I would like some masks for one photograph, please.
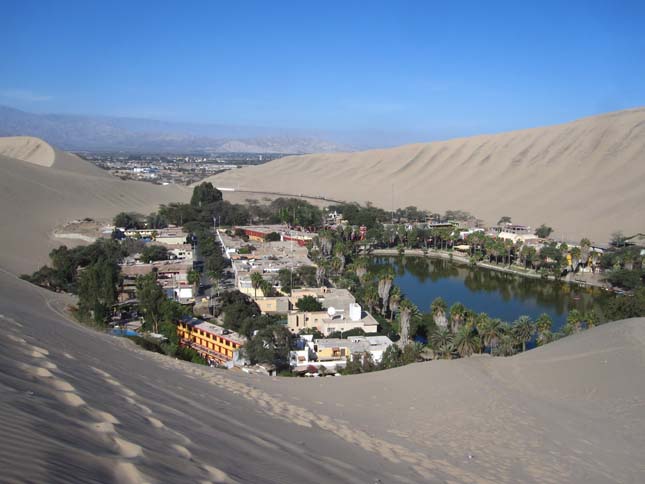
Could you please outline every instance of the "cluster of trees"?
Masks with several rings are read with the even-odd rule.
[[[161,245],[147,244],[141,249],[141,255],[140,260],[145,263],[149,263],[155,261],[159,261],[168,259],[168,251],[166,247]]]
[[[191,315],[191,307],[182,305],[167,298],[156,279],[156,272],[137,278],[137,294],[139,310],[144,318],[144,328],[166,336],[166,341],[151,340],[144,337],[134,337],[133,341],[144,348],[184,360],[200,364],[206,364],[205,360],[193,349],[180,346],[176,328],[176,321],[183,316]]]
[[[288,360],[292,336],[285,325],[278,316],[263,315],[254,300],[236,290],[223,293],[217,303],[217,313],[222,320],[226,328],[245,336],[248,339],[243,351],[252,364],[261,363],[275,365],[278,370],[288,369],[289,365]]]
[[[417,362],[423,350],[422,344],[414,343],[409,343],[402,348],[397,345],[390,345],[383,354],[381,361],[377,365],[374,361],[370,353],[366,352],[360,355],[356,355],[352,358],[348,358],[347,365],[341,374],[358,374],[394,368]]]
[[[77,247],[69,249],[65,246],[52,250],[49,255],[52,264],[43,266],[31,275],[23,275],[22,278],[40,286],[58,292],[67,292],[79,295],[78,318],[84,321],[93,321],[98,324],[103,324],[110,314],[112,305],[116,302],[118,286],[120,282],[119,274],[120,270],[119,265],[126,253],[123,247],[116,241],[109,239],[100,239],[90,245]]]
[[[248,200],[246,204],[234,204],[223,200],[222,193],[209,182],[204,182],[194,188],[190,203],[173,203],[161,206],[157,215],[168,223],[185,227],[188,232],[192,232],[192,224],[211,226],[215,223],[219,225],[245,225],[251,223],[288,223],[293,226],[312,228],[320,227],[323,222],[322,211],[317,207],[305,201],[292,198],[278,198],[267,204],[260,204],[254,200]]]
[[[114,225],[119,228],[132,229],[142,229],[146,228],[153,229],[160,229],[169,226],[167,221],[160,213],[153,213],[147,216],[134,212],[121,212],[114,217],[113,222]]]
[[[320,274],[316,267],[310,266],[301,266],[292,271],[292,270],[284,268],[279,270],[278,275],[279,284],[284,293],[290,294],[292,289],[304,287],[308,287],[319,286]]]

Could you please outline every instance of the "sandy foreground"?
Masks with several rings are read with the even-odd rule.
[[[447,210],[465,210],[493,225],[504,215],[511,216],[514,222],[528,224],[534,227],[546,222],[565,240],[578,241],[585,235],[600,244],[608,241],[612,232],[621,230],[630,235],[645,232],[643,209],[645,196],[645,107],[583,119],[562,125],[405,146],[395,148],[351,153],[315,154],[282,158],[266,164],[225,172],[210,178],[217,186],[242,189],[323,196],[332,199],[373,203],[388,210],[411,205],[441,213]]]
[[[645,318],[612,323],[512,358],[475,358],[424,363],[375,374],[317,379],[279,379],[200,367],[143,351],[125,340],[98,333],[68,320],[63,310],[72,300],[22,282],[11,273],[32,269],[52,242],[46,239],[58,220],[91,215],[102,209],[105,217],[123,209],[140,210],[168,200],[164,188],[117,180],[91,166],[77,165],[82,174],[72,170],[81,160],[60,153],[50,169],[7,158],[0,158],[3,229],[0,280],[0,468],[3,482],[357,482],[551,482],[620,483],[645,481],[645,378]],[[4,230],[17,224],[19,234]]]

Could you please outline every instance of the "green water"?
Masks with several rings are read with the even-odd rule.
[[[512,322],[522,315],[527,315],[535,319],[542,313],[548,313],[554,321],[554,329],[558,330],[565,322],[569,310],[576,308],[582,312],[592,309],[594,299],[601,291],[596,288],[582,287],[561,282],[533,279],[482,268],[474,268],[442,259],[418,257],[379,257],[372,260],[375,265],[389,265],[396,271],[395,284],[401,288],[402,292],[418,306],[421,311],[428,312],[432,301],[439,296],[445,299],[449,306],[456,302],[460,302],[468,308],[477,312],[484,312],[493,317]]]

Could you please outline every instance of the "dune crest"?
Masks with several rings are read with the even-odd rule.
[[[413,205],[436,212],[459,209],[468,211],[492,225],[503,215],[511,216],[515,222],[538,226],[544,222],[554,228],[559,236],[572,241],[587,236],[599,243],[606,242],[614,230],[635,233],[645,231],[641,208],[645,201],[645,107],[587,118],[561,125],[391,148],[351,153],[316,154],[286,157],[261,165],[230,171],[214,176],[211,180],[219,186],[249,190],[311,195],[346,201],[371,202],[386,209]]]
[[[51,167],[55,160],[55,151],[48,143],[38,138],[26,136],[17,136],[15,137],[8,137],[0,138],[0,155],[5,156],[26,162],[46,167]]]

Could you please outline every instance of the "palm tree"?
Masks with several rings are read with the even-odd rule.
[[[488,347],[491,354],[493,354],[494,350],[497,346],[504,332],[504,328],[500,319],[493,319],[486,317],[479,328],[477,329],[482,338],[484,345]]]
[[[542,313],[538,318],[536,322],[537,334],[537,344],[541,346],[549,342],[552,338],[552,320],[550,316],[546,313]]]
[[[587,238],[583,238],[580,242],[581,257],[581,261],[584,266],[587,266],[589,262],[590,251],[591,247],[591,241]]]
[[[466,309],[461,303],[457,302],[450,307],[450,326],[453,333],[457,332],[461,326],[464,320]]]
[[[447,328],[447,320],[446,315],[447,305],[444,299],[440,297],[436,297],[431,304],[431,311],[435,324],[440,328]]]
[[[364,300],[370,311],[373,312],[374,308],[379,302],[379,297],[377,289],[374,284],[369,284],[365,289],[364,296]]]
[[[251,284],[254,289],[254,297],[257,298],[257,289],[260,288],[264,279],[261,273],[257,272],[253,272],[251,275]]]
[[[368,268],[368,259],[364,257],[358,257],[353,264],[355,272],[360,281],[367,274]]]
[[[388,266],[379,273],[378,289],[378,294],[382,301],[381,313],[384,317],[388,306],[388,301],[394,278],[394,273],[393,269],[389,266]]]
[[[453,347],[453,336],[451,332],[445,327],[440,327],[431,335],[430,339],[434,352],[442,358],[446,359],[450,359],[452,355]]]
[[[317,286],[321,287],[325,279],[326,271],[326,267],[321,262],[316,269],[316,275],[315,273],[316,282]]]
[[[418,308],[408,299],[404,299],[401,303],[399,309],[399,315],[401,342],[401,346],[407,345],[409,341],[410,325],[410,321],[413,315],[418,314]]]
[[[520,342],[522,345],[522,352],[526,351],[526,343],[530,341],[535,332],[535,327],[531,320],[529,316],[520,316],[513,326],[513,334],[519,343]]]
[[[494,355],[498,356],[513,356],[516,352],[515,339],[510,332],[505,332],[501,337],[498,345],[495,349]]]
[[[570,253],[572,260],[572,272],[576,272],[577,269],[582,257],[582,253],[581,248],[577,247],[572,247],[570,251]]]
[[[565,326],[565,331],[567,334],[576,333],[581,330],[582,320],[583,320],[582,315],[579,310],[573,308],[568,314],[567,318],[567,322]]]
[[[466,325],[461,327],[454,337],[454,347],[461,357],[470,356],[474,353],[480,352],[481,340],[475,328]]]
[[[587,328],[589,328],[597,326],[599,320],[597,312],[594,310],[592,310],[586,313],[584,318],[586,322],[587,326]]]
[[[193,297],[196,297],[197,295],[200,279],[201,278],[200,273],[194,270],[190,270],[187,275],[187,282],[193,286]]]
[[[390,316],[390,320],[394,319],[393,318],[395,313],[398,309],[402,299],[402,294],[400,289],[398,286],[394,286],[390,292],[389,303]]]

